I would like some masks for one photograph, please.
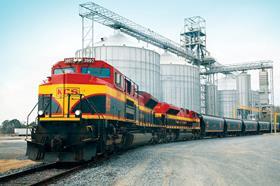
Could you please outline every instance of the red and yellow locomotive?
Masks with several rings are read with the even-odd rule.
[[[29,158],[34,160],[55,161],[72,162],[89,160],[100,154],[141,144],[156,143],[181,140],[187,139],[187,135],[200,136],[200,120],[197,113],[165,103],[160,102],[149,93],[138,90],[138,85],[109,64],[103,61],[97,60],[93,58],[67,58],[55,64],[52,68],[52,74],[47,81],[39,86],[38,115],[38,125],[33,127],[31,140],[27,142],[27,154]]]

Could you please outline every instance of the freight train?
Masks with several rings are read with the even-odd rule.
[[[138,145],[164,143],[169,142],[203,138],[207,136],[214,136],[223,137],[231,135],[237,136],[241,135],[258,134],[270,132],[272,125],[267,122],[262,122],[241,120],[203,115],[186,108],[180,108],[164,102],[161,102],[150,94],[146,92],[138,90],[138,85],[115,68],[104,61],[93,58],[65,58],[64,60],[57,63],[52,67],[51,76],[43,83],[39,87],[38,110],[37,125],[32,127],[31,139],[27,141],[27,156],[33,160],[41,160],[47,162],[78,162],[91,160],[97,156],[107,153],[129,148]]]

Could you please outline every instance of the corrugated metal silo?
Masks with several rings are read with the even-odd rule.
[[[223,117],[236,118],[236,114],[237,98],[238,92],[235,90],[218,90],[218,96],[219,112],[219,116]]]
[[[213,84],[206,84],[205,87],[206,96],[205,99],[206,110],[206,114],[211,115],[216,115],[214,116],[218,115],[218,103],[217,90],[217,86]]]
[[[245,73],[247,72],[243,72],[239,74],[236,79],[236,82],[238,94],[238,105],[241,106],[250,106],[251,94],[251,78],[250,74]]]
[[[96,43],[94,48],[87,48],[84,56],[90,57],[93,49],[93,56],[97,59],[105,60],[115,67],[138,84],[140,90],[148,92],[157,98],[161,100],[160,77],[160,55],[156,52],[145,48],[140,46],[138,42],[134,42],[127,37],[120,33],[117,33],[112,36],[105,38],[100,42]],[[76,53],[76,57],[81,57],[83,51],[79,49]]]
[[[219,116],[224,117],[228,117],[232,118],[236,117],[237,101],[236,81],[236,77],[233,75],[226,75],[226,76],[222,78],[217,81],[218,87],[218,108]]]
[[[168,53],[161,54],[161,67],[160,69],[161,73],[162,97],[164,102],[170,103],[177,106],[200,112],[200,78],[199,76],[200,72],[198,67],[187,64],[184,60],[172,55]]]
[[[222,78],[217,80],[218,88],[218,90],[236,90],[236,79],[235,75],[229,74],[231,75],[226,75],[226,76]]]

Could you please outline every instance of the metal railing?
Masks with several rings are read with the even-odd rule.
[[[31,115],[34,111],[36,107],[37,107],[39,102],[37,102],[31,110],[27,116],[26,125],[26,138],[25,138],[27,141],[28,135],[29,123],[29,119]],[[35,122],[36,121],[38,116],[35,118]]]

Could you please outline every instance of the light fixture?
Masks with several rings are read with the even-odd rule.
[[[44,111],[43,110],[39,110],[38,113],[39,116],[43,116],[44,115]]]
[[[76,110],[75,112],[75,116],[78,117],[80,117],[82,113],[81,110]]]

